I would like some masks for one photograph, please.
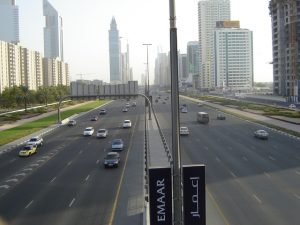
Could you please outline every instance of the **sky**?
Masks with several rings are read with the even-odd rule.
[[[158,52],[169,52],[169,0],[155,0],[52,0],[48,0],[63,18],[64,42],[64,61],[69,64],[71,80],[81,79],[80,73],[85,80],[99,79],[109,83],[109,48],[108,33],[112,17],[115,17],[121,38],[122,51],[125,52],[126,44],[129,43],[130,53],[130,63],[133,70],[133,78],[140,81],[141,76],[146,70],[147,55],[145,43],[152,43],[149,47],[149,59],[150,83],[153,83],[155,58]],[[271,21],[268,9],[268,0],[231,0],[231,20],[240,20],[241,27],[253,31],[254,45],[254,82],[272,82],[272,54]],[[17,0],[16,3],[19,7],[20,33],[20,45],[43,53],[43,28],[45,24],[43,15],[42,0]],[[182,53],[186,53],[187,41],[198,41],[198,0],[175,0],[177,21],[178,50]]]

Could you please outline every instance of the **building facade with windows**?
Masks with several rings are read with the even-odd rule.
[[[272,23],[272,36],[273,58],[273,93],[282,96],[286,96],[291,101],[300,101],[300,37],[300,0],[270,0],[269,5],[269,9]]]
[[[216,26],[216,22],[219,21],[230,20],[230,0],[200,0],[198,3],[198,26],[199,38],[200,68],[201,68],[199,81],[201,89],[210,89],[216,86],[215,74],[214,57],[214,39],[213,37]]]
[[[252,31],[247,29],[233,28],[226,28],[218,28],[214,31],[215,61],[215,75],[216,87],[225,90],[239,90],[239,91],[252,89],[253,83],[253,36]]]
[[[115,18],[113,17],[111,21],[109,33],[109,53],[110,73],[110,82],[113,83],[120,83],[122,82],[121,65],[121,58],[120,39],[119,32],[117,28],[117,24]]]

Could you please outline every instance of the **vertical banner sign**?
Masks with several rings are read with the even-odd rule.
[[[149,192],[150,214],[150,225],[172,225],[172,187],[171,172],[171,168],[149,168]]]
[[[206,225],[206,210],[205,205],[206,207],[205,194],[205,165],[192,165],[190,166],[182,166],[183,178],[183,191],[184,213],[184,225]]]

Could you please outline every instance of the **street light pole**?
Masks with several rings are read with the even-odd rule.
[[[145,45],[147,48],[147,96],[149,99],[149,65],[148,50],[148,46],[151,46],[153,44],[147,43],[142,45]]]
[[[170,50],[171,72],[171,97],[172,119],[172,147],[173,165],[172,170],[173,168],[173,199],[174,215],[173,220],[174,218],[173,225],[182,225],[183,220],[182,219],[182,208],[181,171],[181,156],[180,147],[179,126],[180,122],[179,121],[178,104],[179,106],[178,75],[178,62],[177,39],[176,17],[175,12],[175,0],[169,0],[170,20]]]

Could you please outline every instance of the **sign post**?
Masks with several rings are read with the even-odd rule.
[[[184,210],[184,225],[206,225],[206,211],[205,188],[205,165],[192,165],[190,166],[183,166],[183,188]]]
[[[149,168],[149,194],[150,216],[150,225],[172,225],[172,185],[171,172],[171,168],[168,167],[164,168]]]

